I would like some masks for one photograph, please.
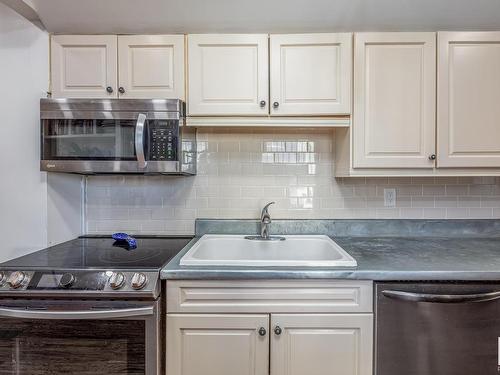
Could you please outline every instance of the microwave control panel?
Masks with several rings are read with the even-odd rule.
[[[165,121],[158,120],[149,122],[149,160],[154,161],[176,161],[177,159],[178,126],[176,121]]]

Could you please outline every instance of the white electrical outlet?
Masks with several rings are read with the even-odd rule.
[[[384,189],[384,206],[387,207],[395,207],[396,205],[396,189],[392,188],[388,188]]]

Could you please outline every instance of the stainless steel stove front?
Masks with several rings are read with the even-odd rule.
[[[9,299],[0,299],[0,373],[41,375],[56,374],[112,374],[116,375],[137,374],[156,375],[160,373],[161,345],[159,301],[135,301],[123,300],[107,301],[79,300]]]
[[[161,367],[161,343],[160,284],[158,271],[82,270],[25,270],[0,270],[0,373],[41,375],[56,374],[112,374],[117,375],[134,374],[157,375]]]

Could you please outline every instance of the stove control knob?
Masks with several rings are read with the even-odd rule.
[[[15,289],[21,287],[25,281],[27,277],[25,273],[21,271],[17,271],[12,273],[11,273],[7,280],[7,282],[10,287]]]
[[[119,272],[113,272],[109,279],[109,283],[111,287],[111,288],[116,290],[121,288],[124,284],[125,280],[125,277],[123,273]]]
[[[0,271],[0,286],[3,286],[6,280],[6,276],[4,272]]]
[[[145,275],[142,273],[135,273],[132,278],[131,284],[133,289],[138,290],[139,290],[145,287],[148,281],[146,275]]]
[[[72,286],[76,280],[75,276],[73,274],[69,273],[64,273],[59,282],[60,286],[66,288],[68,288]]]

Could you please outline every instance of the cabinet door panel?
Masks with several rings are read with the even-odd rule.
[[[117,37],[104,35],[57,35],[52,37],[51,44],[51,74],[52,96],[56,98],[117,98]],[[113,92],[109,93],[106,88],[111,87]]]
[[[435,33],[360,33],[355,35],[354,99],[353,130],[353,168],[433,168],[435,163],[428,158],[435,150],[435,130],[436,66]]]
[[[465,32],[461,33],[444,32],[438,34],[439,43],[438,86],[438,167],[500,167],[500,32],[476,33]]]
[[[271,106],[275,101],[279,107],[270,106],[272,115],[325,115],[350,114],[350,93],[352,62],[352,34],[348,33],[342,34],[306,34],[270,35],[270,41]]]
[[[167,314],[167,375],[264,375],[269,373],[269,332],[262,336],[257,331],[262,327],[268,331],[269,315],[208,315],[198,314],[183,315]]]
[[[188,111],[190,115],[268,115],[268,35],[254,34],[250,35],[238,34],[231,34],[227,35],[188,35]],[[262,107],[261,101],[266,102]]]
[[[119,64],[119,84],[125,91],[119,97],[130,98],[175,98],[184,99],[184,35],[139,35],[135,36],[118,36]]]
[[[373,314],[276,314],[271,316],[271,328],[281,327],[282,332],[279,336],[272,332],[271,347],[271,375],[372,375],[373,325]]]

